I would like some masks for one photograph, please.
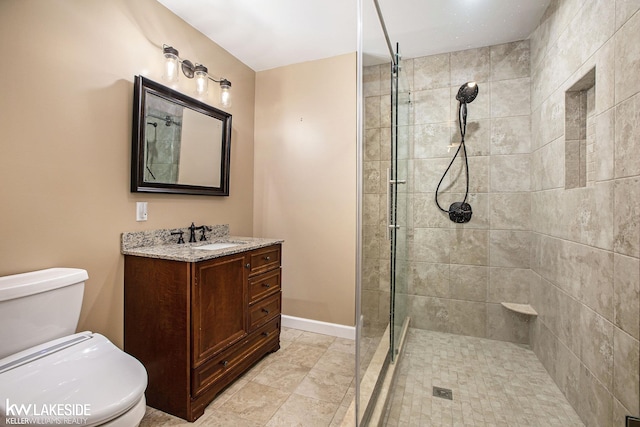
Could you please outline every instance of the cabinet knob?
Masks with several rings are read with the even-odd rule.
[[[229,362],[226,360],[222,361],[221,363],[223,367],[227,367]]]
[[[262,308],[262,312],[266,313],[264,314],[269,314],[270,311],[268,309]]]
[[[262,258],[266,261],[270,261],[270,256],[265,256]]]
[[[262,335],[266,337],[267,337],[271,334],[268,332],[262,332]]]
[[[250,269],[251,266],[250,263],[247,263],[245,266],[245,268]]]
[[[262,286],[266,288],[270,288],[271,285],[267,283],[263,283]]]

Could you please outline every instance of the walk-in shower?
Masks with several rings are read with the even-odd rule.
[[[362,0],[373,11],[368,16],[380,20],[377,27],[365,25],[362,78],[363,129],[362,184],[362,255],[359,288],[357,418],[360,425],[554,425],[625,426],[625,416],[640,416],[640,226],[640,168],[630,168],[626,153],[640,150],[636,111],[640,101],[639,90],[625,91],[636,77],[629,71],[640,57],[630,37],[640,26],[640,5],[616,9],[615,2],[574,2],[569,0],[489,2],[422,2],[429,10],[386,0]],[[509,25],[490,25],[490,18],[508,14],[524,33],[506,35]],[[453,21],[485,12],[482,28]],[[454,44],[460,28],[471,31],[473,38]],[[484,29],[491,27],[506,32],[482,41]],[[369,51],[366,42],[386,33],[388,38]],[[451,47],[445,48],[444,26],[453,28]],[[425,37],[421,24],[437,28]]]

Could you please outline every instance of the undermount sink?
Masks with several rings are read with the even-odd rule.
[[[230,248],[244,244],[245,243],[237,242],[219,242],[217,243],[213,243],[201,246],[194,247],[194,249],[207,250],[217,250]]]

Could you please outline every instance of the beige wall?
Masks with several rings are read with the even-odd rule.
[[[45,0],[0,1],[0,39],[9,41],[0,73],[0,201],[0,276],[56,266],[85,268],[89,274],[79,328],[102,332],[117,344],[122,345],[123,313],[123,257],[119,251],[120,232],[186,226],[192,222],[213,224],[228,223],[234,235],[252,235],[254,93],[255,73],[153,0]],[[215,197],[139,194],[129,192],[133,76],[140,73],[161,83],[162,43],[172,44],[185,58],[206,64],[213,73],[232,80],[234,93],[231,172],[229,197]],[[149,221],[139,223],[135,221],[135,201],[148,201]],[[215,105],[216,92],[212,90],[208,102]],[[182,80],[178,89],[190,93]]]
[[[356,161],[356,54],[349,54],[331,58],[288,66],[256,73],[256,97],[254,203],[254,231],[257,236],[283,238],[283,314],[346,325],[355,325]]]

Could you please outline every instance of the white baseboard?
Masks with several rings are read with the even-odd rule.
[[[355,327],[325,322],[309,319],[285,315],[281,315],[282,326],[295,329],[328,335],[343,338],[355,340],[356,332]]]

